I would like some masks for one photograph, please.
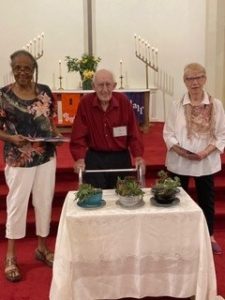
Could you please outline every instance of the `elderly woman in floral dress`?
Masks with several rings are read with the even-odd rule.
[[[5,275],[7,279],[13,282],[21,280],[21,271],[17,264],[16,255],[15,240],[24,238],[26,230],[26,220],[29,197],[32,192],[32,202],[35,210],[36,228],[36,233],[38,237],[38,243],[35,253],[36,259],[40,260],[49,266],[52,266],[53,260],[53,254],[47,247],[46,239],[49,234],[52,202],[54,190],[56,165],[55,146],[53,143],[39,142],[30,142],[27,138],[44,137],[48,137],[57,135],[53,122],[54,108],[52,95],[48,86],[37,83],[38,71],[38,66],[36,61],[30,53],[24,50],[18,50],[10,56],[12,70],[15,80],[13,83],[0,89],[0,139],[4,142],[5,176],[9,191],[7,197],[7,209],[6,236],[8,243],[5,264]],[[33,80],[34,73],[37,77]]]
[[[216,99],[204,90],[204,86],[206,82],[206,71],[204,67],[197,63],[190,63],[184,69],[184,73],[183,77],[187,90],[181,100],[175,101],[171,107],[171,111],[166,120],[163,133],[167,148],[167,152],[166,165],[168,170],[180,178],[182,187],[187,191],[190,176],[194,178],[199,205],[202,209],[205,215],[211,239],[212,249],[215,254],[221,254],[222,250],[214,238],[214,217],[215,211],[214,204],[215,192],[213,175],[221,170],[221,160],[220,156],[224,149],[225,143],[225,118],[223,106],[220,100]]]

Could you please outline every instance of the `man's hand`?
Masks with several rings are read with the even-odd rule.
[[[145,175],[146,169],[145,162],[143,158],[141,157],[136,157],[135,160],[135,165],[137,169],[140,168],[141,168],[141,171],[142,175]]]
[[[75,162],[74,167],[74,171],[77,173],[79,173],[80,170],[84,171],[85,169],[85,163],[84,159],[79,159]]]

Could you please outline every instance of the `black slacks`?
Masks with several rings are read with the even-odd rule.
[[[86,168],[88,170],[94,169],[98,170],[105,169],[124,169],[131,168],[132,165],[129,150],[119,151],[97,151],[90,149],[87,152],[85,160]],[[123,178],[132,174],[125,172],[99,172],[97,173],[84,173],[84,182],[91,184],[96,187],[104,189],[112,189],[116,187],[117,177]]]
[[[197,196],[197,199],[198,203],[202,210],[205,216],[208,227],[208,228],[210,235],[213,235],[214,229],[215,207],[214,203],[215,197],[215,192],[214,179],[213,175],[206,175],[208,176],[193,177],[195,184]],[[174,176],[178,176],[180,179],[182,188],[187,192],[188,192],[188,185],[190,177],[191,176],[186,176],[175,174],[171,174]]]

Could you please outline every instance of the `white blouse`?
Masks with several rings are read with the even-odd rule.
[[[185,115],[184,110],[184,105],[191,102],[187,92],[180,101],[174,101],[172,105],[163,129],[163,137],[167,147],[166,164],[168,170],[177,174],[191,176],[201,176],[213,174],[221,170],[221,159],[220,155],[223,151],[225,146],[225,118],[224,109],[221,101],[217,99],[213,98],[213,109],[215,124],[214,136],[197,134],[196,133],[189,138],[188,135]],[[179,155],[170,148],[175,144],[179,144],[183,148],[195,153],[199,152],[205,149],[209,144],[213,144],[217,149],[207,156],[206,158],[199,161],[195,160],[190,160]],[[201,104],[209,104],[209,95],[204,91],[204,98]]]

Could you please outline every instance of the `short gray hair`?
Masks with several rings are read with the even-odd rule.
[[[205,66],[204,68],[201,64],[197,63],[191,63],[187,64],[184,68],[184,78],[187,72],[188,73],[190,71],[195,71],[203,73],[205,75],[206,75],[206,71]]]

